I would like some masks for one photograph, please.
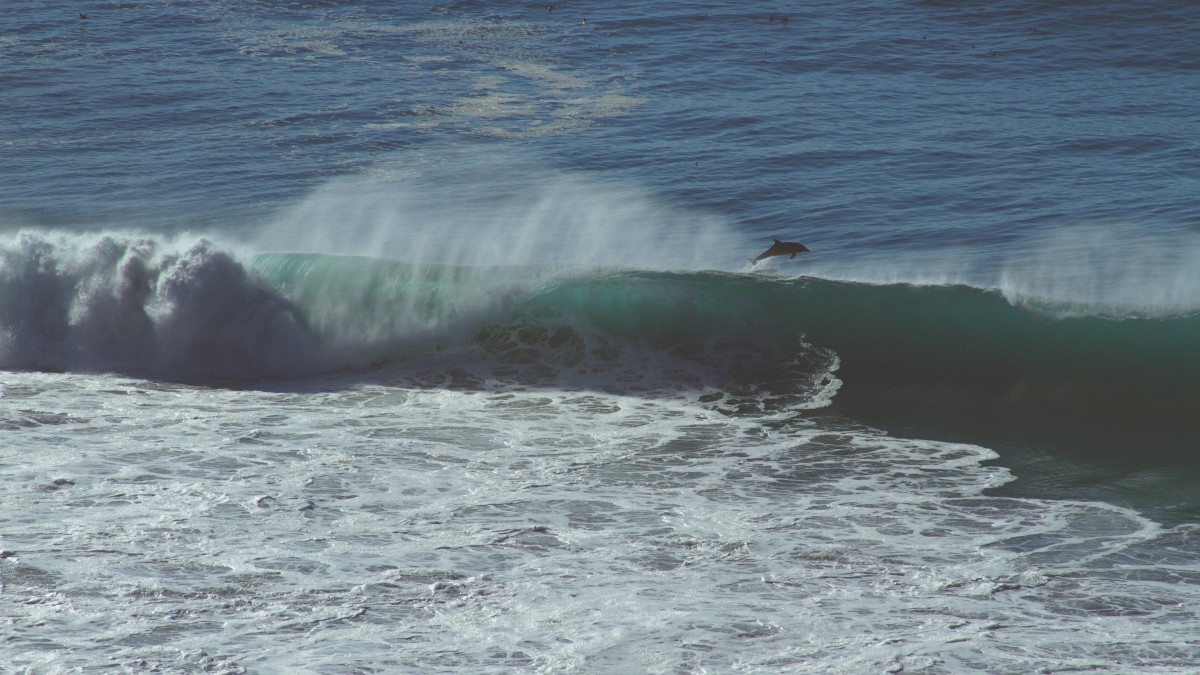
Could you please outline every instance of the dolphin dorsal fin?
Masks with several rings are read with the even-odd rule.
[[[777,244],[781,244],[784,243],[780,240],[776,238],[773,238],[773,241]]]

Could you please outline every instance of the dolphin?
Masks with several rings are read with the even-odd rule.
[[[773,239],[773,245],[761,254],[754,258],[749,259],[752,264],[756,264],[764,259],[772,257],[791,254],[789,259],[793,259],[797,253],[809,252],[809,249],[802,244],[797,242],[784,242],[777,239]]]

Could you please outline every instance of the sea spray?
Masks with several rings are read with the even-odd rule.
[[[1009,255],[997,285],[1012,302],[1060,316],[1089,316],[1168,318],[1200,314],[1200,233],[1173,231],[1147,232],[1145,227],[1118,223],[1105,223],[1093,227],[1076,226],[1060,228],[1028,238],[1018,254]]]
[[[742,266],[749,245],[722,216],[666,201],[636,186],[584,172],[561,169],[525,157],[511,149],[472,147],[401,156],[379,163],[371,170],[330,180],[264,227],[252,241],[257,250],[352,255],[391,258],[412,263],[469,266],[535,265],[555,264],[655,270],[736,269]]]
[[[941,243],[916,250],[859,252],[844,248],[832,254],[807,258],[799,271],[808,276],[878,285],[949,286],[959,285],[998,291],[1012,303],[1054,317],[1169,318],[1200,314],[1200,234],[1177,231],[1147,232],[1145,227],[1108,223],[1098,226],[1076,224],[988,243],[974,241]]]

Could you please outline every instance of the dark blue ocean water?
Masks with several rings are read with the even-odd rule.
[[[553,3],[451,2],[126,2],[71,5],[9,0],[0,19],[0,369],[0,452],[21,526],[0,524],[0,597],[21,606],[15,662],[36,672],[86,667],[348,670],[831,671],[1096,669],[1186,673],[1195,665],[1200,455],[1200,140],[1200,5],[1184,2]],[[810,253],[748,265],[773,237],[804,242]],[[1052,632],[1073,634],[1080,647],[1055,656]],[[190,612],[177,650],[167,620]],[[139,597],[110,629],[94,622]],[[896,610],[931,619],[890,625]],[[550,496],[505,501],[534,485]],[[550,581],[542,556],[563,570]],[[644,622],[622,618],[644,604]]]
[[[751,233],[798,232],[825,251],[884,250],[894,253],[945,246],[1001,246],[1052,228],[1114,226],[1187,233],[1197,225],[1194,78],[1199,58],[1189,32],[1197,11],[1187,3],[1011,3],[861,3],[765,8],[699,3],[650,3],[604,9],[569,2],[548,13],[542,5],[443,4],[133,3],[97,7],[84,22],[68,11],[18,1],[7,11],[4,40],[5,209],[11,220],[93,222],[105,218],[159,221],[163,230],[195,222],[211,228],[246,228],[333,176],[360,171],[435,142],[531,147],[546,164],[634,181],[667,198],[722,213]],[[771,11],[790,17],[786,25],[768,20]]]

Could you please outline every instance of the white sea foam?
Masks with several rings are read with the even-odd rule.
[[[328,366],[311,336],[298,324],[287,300],[260,281],[231,254],[202,239],[157,238],[134,235],[70,235],[62,233],[22,232],[0,243],[0,367],[60,370],[120,370],[178,377],[268,377],[311,372]]]
[[[147,383],[101,376],[9,375],[6,388],[0,469],[7,493],[0,576],[10,666],[50,672],[102,664],[181,671],[398,669],[594,671],[763,670],[834,673],[911,670],[1005,672],[1112,665],[1144,672],[1185,672],[1200,600],[1200,573],[1189,541],[1194,528],[1163,529],[1129,512],[1106,505],[987,497],[981,491],[1010,479],[1005,469],[980,465],[994,454],[972,446],[897,440],[834,418],[727,416],[686,395],[665,390],[632,396],[593,390],[535,389],[476,378],[467,371],[395,372],[374,382],[326,380],[296,391],[238,391]]]

